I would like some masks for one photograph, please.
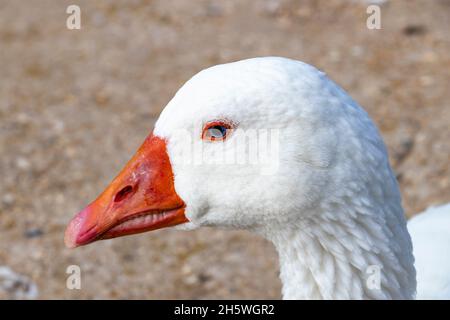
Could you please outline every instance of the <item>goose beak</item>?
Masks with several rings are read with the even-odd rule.
[[[172,169],[164,140],[151,134],[124,168],[100,196],[72,219],[65,232],[65,245],[70,248],[88,244],[95,241],[139,233],[171,226],[187,222],[184,212],[185,204],[175,191]]]

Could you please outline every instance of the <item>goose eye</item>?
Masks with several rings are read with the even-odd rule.
[[[232,128],[233,127],[229,124],[224,122],[219,121],[215,121],[215,122],[208,123],[204,128],[203,130],[202,137],[203,140],[212,141],[223,141],[226,139]]]

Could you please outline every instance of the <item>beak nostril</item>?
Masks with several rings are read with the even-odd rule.
[[[119,192],[118,191],[114,198],[114,202],[119,202],[121,201],[131,194],[133,190],[133,187],[130,185],[123,187]]]

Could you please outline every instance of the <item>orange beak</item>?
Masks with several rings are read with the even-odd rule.
[[[66,246],[70,248],[88,244],[97,240],[106,239],[144,232],[184,223],[188,221],[184,214],[185,203],[175,192],[172,169],[166,148],[165,140],[151,134],[146,140],[126,166],[99,197],[73,218],[66,230],[65,237]]]

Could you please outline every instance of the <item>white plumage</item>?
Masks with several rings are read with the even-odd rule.
[[[408,229],[411,235],[413,243],[413,250],[416,260],[415,265],[417,272],[417,299],[450,299],[450,204],[446,204],[438,207],[432,207],[411,219],[408,224]]]
[[[168,151],[174,172],[176,190],[187,205],[186,214],[190,222],[182,227],[216,226],[251,230],[274,242],[280,257],[280,276],[283,283],[283,298],[288,299],[412,299],[416,293],[416,276],[410,236],[407,230],[397,183],[390,166],[385,146],[376,128],[365,111],[322,72],[304,63],[283,58],[269,57],[251,59],[213,67],[200,72],[185,84],[165,108],[156,124],[154,133],[168,141]],[[417,297],[449,298],[450,214],[433,210],[411,221],[410,228],[414,241],[419,283]],[[203,143],[199,137],[203,124],[214,119],[228,119],[238,124],[238,128],[244,132],[263,129],[278,130],[277,156],[271,159],[276,165],[272,174],[263,174],[262,164],[231,164],[223,162],[217,155],[218,150],[239,153],[232,141],[244,133],[237,132],[225,143]],[[203,159],[215,159],[214,163],[194,163],[197,156]],[[186,156],[187,145],[192,147],[193,152]],[[371,276],[378,272],[378,279]]]

